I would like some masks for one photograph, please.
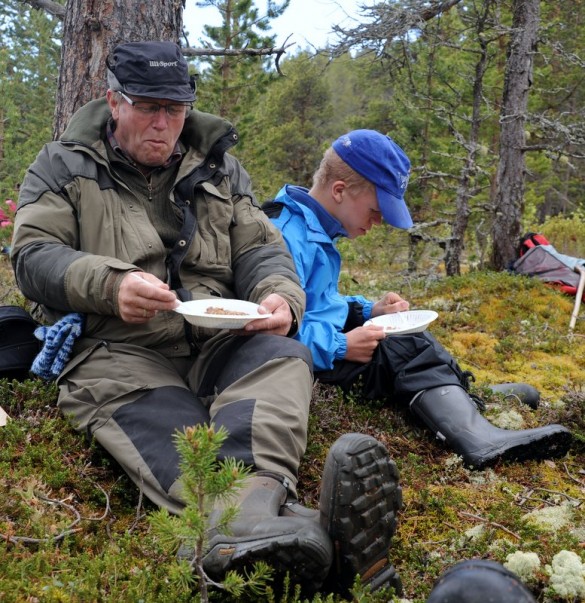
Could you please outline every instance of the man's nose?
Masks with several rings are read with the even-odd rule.
[[[166,128],[168,124],[168,115],[166,109],[160,105],[158,112],[153,116],[152,120],[152,124],[156,127],[160,129]]]

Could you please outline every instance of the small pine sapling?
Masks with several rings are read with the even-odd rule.
[[[174,434],[175,443],[180,457],[182,496],[186,506],[180,515],[172,515],[165,509],[161,509],[150,515],[150,522],[164,549],[176,551],[178,547],[189,552],[189,562],[179,562],[184,571],[173,572],[174,579],[182,583],[184,587],[197,587],[204,603],[208,601],[208,590],[210,586],[224,590],[239,598],[246,589],[254,593],[263,591],[272,575],[270,567],[263,563],[257,563],[249,573],[243,574],[228,572],[221,583],[212,580],[206,573],[203,566],[203,560],[208,542],[207,517],[218,501],[223,510],[218,526],[227,532],[229,525],[238,513],[238,507],[229,503],[244,484],[250,470],[241,462],[230,457],[219,462],[217,455],[229,432],[222,426],[216,431],[213,424],[188,427]]]

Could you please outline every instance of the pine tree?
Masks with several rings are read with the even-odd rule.
[[[237,126],[241,120],[255,105],[259,96],[274,76],[267,69],[270,60],[251,56],[227,56],[211,57],[202,61],[202,71],[200,81],[198,106],[204,110],[214,113],[226,118]],[[281,5],[269,0],[265,16],[261,16],[253,0],[203,0],[196,5],[202,7],[215,7],[221,15],[222,23],[218,26],[205,25],[204,34],[214,47],[230,50],[246,48],[270,48],[275,46],[275,36],[268,35],[271,20],[281,15],[288,6],[291,0],[285,0]]]
[[[180,516],[173,516],[165,509],[161,509],[150,515],[150,521],[163,547],[172,550],[180,548],[189,552],[190,561],[181,563],[182,568],[177,571],[176,580],[196,586],[203,602],[208,602],[209,586],[222,589],[239,598],[247,588],[257,593],[262,592],[271,575],[271,570],[266,564],[260,563],[246,576],[229,571],[222,583],[215,582],[204,572],[203,559],[208,541],[207,530],[207,518],[217,500],[222,502],[223,512],[218,524],[226,529],[238,512],[237,507],[229,504],[234,492],[243,486],[250,469],[241,462],[229,457],[222,461],[217,460],[218,453],[228,434],[224,427],[215,430],[213,425],[199,425],[175,434],[175,441],[180,458],[182,496],[186,506]]]
[[[58,20],[40,11],[36,11],[15,0],[7,0],[0,5],[0,96],[3,100],[0,104],[0,201],[17,197],[19,184],[27,167],[34,159],[43,143],[50,141],[52,137],[51,123],[55,102],[56,82],[60,57],[59,44],[54,40],[59,37],[60,25]]]

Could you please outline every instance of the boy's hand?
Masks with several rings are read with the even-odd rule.
[[[399,295],[393,292],[386,293],[382,299],[375,303],[372,309],[372,317],[409,310],[409,302],[405,300]]]

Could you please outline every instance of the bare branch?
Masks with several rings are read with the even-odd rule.
[[[231,49],[209,48],[181,48],[182,55],[191,57],[204,56],[266,56],[275,54],[279,57],[286,52],[286,49],[295,44],[291,43],[278,48],[271,47],[269,48],[251,48]]]
[[[368,21],[360,23],[354,28],[347,28],[337,25],[333,25],[333,32],[337,34],[342,41],[333,48],[334,54],[344,54],[351,48],[357,46],[371,46],[377,48],[385,46],[389,40],[399,37],[457,5],[462,0],[450,0],[438,1],[434,0],[428,7],[408,3],[392,4],[383,3],[370,7],[364,7],[362,14]]]
[[[267,48],[252,48],[232,49],[210,48],[202,48],[186,47],[181,49],[183,55],[189,57],[212,56],[265,56],[276,55],[276,68],[281,75],[279,64],[279,60],[289,47],[294,45],[294,43],[287,44],[286,40],[284,45],[278,48],[273,47]],[[21,0],[22,3],[30,5],[34,10],[43,10],[63,21],[66,9],[66,7],[51,0]]]
[[[52,0],[21,0],[23,4],[28,4],[34,9],[39,10],[43,10],[56,17],[62,20],[64,19],[66,10],[65,6],[61,5],[56,2]]]

